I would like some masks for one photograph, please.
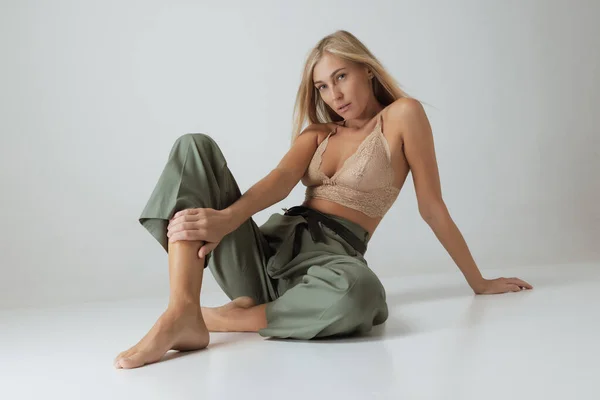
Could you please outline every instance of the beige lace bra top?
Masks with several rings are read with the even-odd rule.
[[[345,160],[341,168],[330,178],[321,171],[322,156],[326,149],[330,136],[336,132],[337,128],[332,131],[318,146],[306,172],[301,181],[306,186],[305,199],[318,198],[329,200],[360,211],[371,217],[383,217],[392,205],[400,192],[399,188],[393,186],[394,175],[391,163],[391,156],[388,143],[381,129],[381,114],[374,129],[360,144],[355,152]]]

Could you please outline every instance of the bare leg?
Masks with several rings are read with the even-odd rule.
[[[267,326],[267,322],[265,310],[266,304],[255,305],[254,300],[250,297],[243,296],[235,299],[231,302],[223,306],[214,308],[204,307],[201,308],[206,325],[211,332],[255,332]]]
[[[174,243],[169,242],[169,250],[168,254],[169,266],[170,294],[168,307],[147,334],[134,346],[128,350],[121,353],[114,359],[115,368],[135,368],[147,364],[159,361],[166,352],[171,349],[184,351],[201,349],[207,347],[209,343],[209,334],[201,312],[200,301],[200,292],[204,269],[204,259],[198,258],[198,251],[203,241],[179,241]]]

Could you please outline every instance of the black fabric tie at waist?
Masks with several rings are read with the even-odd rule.
[[[301,242],[301,230],[307,227],[314,242],[325,242],[325,236],[319,222],[333,230],[354,248],[358,252],[363,256],[366,251],[367,245],[350,230],[340,223],[330,218],[326,215],[314,209],[304,206],[295,206],[289,209],[282,207],[286,215],[294,216],[299,215],[303,216],[307,223],[299,223],[296,227],[293,249],[293,258],[299,253]]]

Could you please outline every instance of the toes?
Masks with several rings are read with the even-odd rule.
[[[119,354],[115,359],[116,360],[120,358],[122,358],[127,356],[135,352],[136,349],[135,348],[131,348],[127,350],[120,353]]]
[[[117,369],[119,366],[119,361],[120,359],[128,357],[129,355],[133,353],[134,352],[130,349],[131,350],[127,350],[120,353],[119,354],[118,356],[114,358],[113,363]]]
[[[121,358],[119,361],[119,365],[121,368],[128,369],[134,368],[143,365],[143,360],[141,363],[140,360],[133,360],[133,359],[129,357],[124,357],[126,358]]]
[[[144,365],[152,361],[147,359],[147,354],[141,351],[132,355],[119,359],[119,363],[121,367],[127,369],[136,368]]]
[[[115,364],[117,364],[118,360],[124,358],[128,357],[138,351],[138,348],[135,346],[131,348],[118,354],[117,358],[116,356],[113,362]]]

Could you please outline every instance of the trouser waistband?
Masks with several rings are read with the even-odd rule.
[[[332,219],[323,213],[308,207],[300,205],[301,206],[295,206],[289,209],[283,208],[285,215],[300,215],[304,217],[307,222],[306,224],[300,224],[295,228],[297,229],[294,243],[293,256],[298,254],[300,243],[300,236],[298,230],[303,229],[307,226],[312,238],[316,242],[324,242],[324,234],[318,223],[320,222],[334,231],[353,247],[358,252],[362,255],[366,253],[367,246],[363,240],[354,233],[339,222]]]

